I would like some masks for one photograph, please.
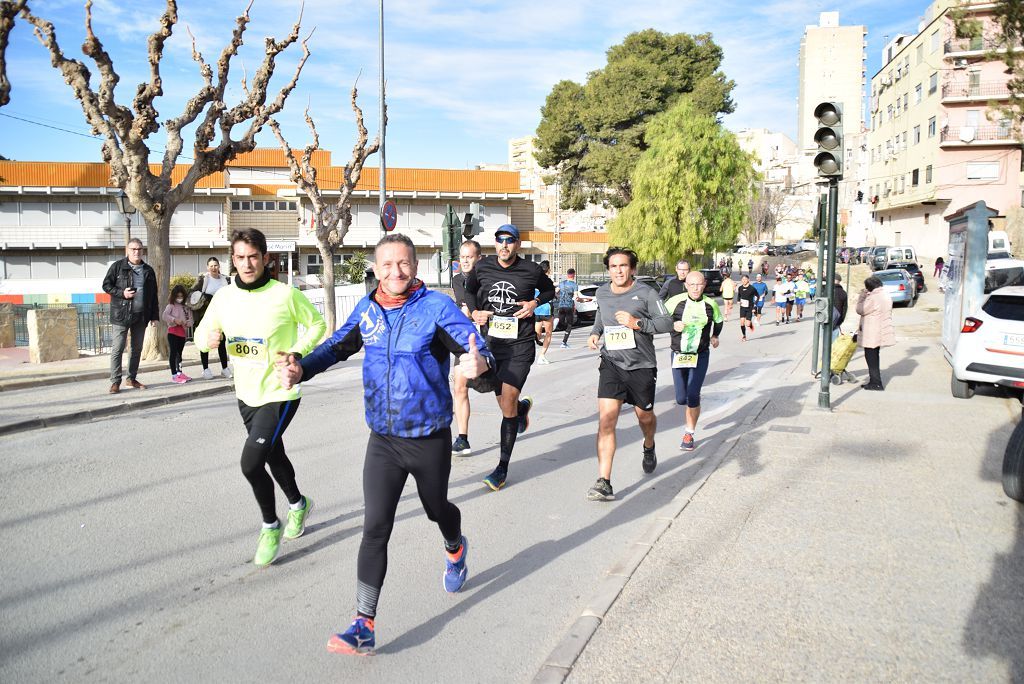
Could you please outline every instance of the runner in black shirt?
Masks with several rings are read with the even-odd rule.
[[[520,244],[520,235],[516,226],[508,224],[500,227],[495,234],[496,256],[483,257],[468,275],[466,282],[466,302],[477,325],[488,325],[487,347],[492,350],[496,363],[495,373],[499,383],[495,390],[503,417],[500,438],[500,458],[498,466],[483,482],[495,492],[504,485],[511,456],[517,434],[526,431],[532,400],[528,397],[519,397],[535,358],[535,307],[554,299],[554,285],[537,264],[520,258],[517,254]],[[540,293],[534,298],[535,290]]]
[[[737,290],[737,298],[739,302],[739,312],[742,337],[743,341],[747,341],[747,327],[752,332],[754,329],[754,312],[758,295],[757,291],[750,283],[748,274],[741,277],[741,283]]]

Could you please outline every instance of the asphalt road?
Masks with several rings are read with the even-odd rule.
[[[449,498],[462,508],[464,531],[470,541],[470,579],[462,593],[450,596],[442,591],[443,550],[438,530],[425,518],[411,480],[400,504],[377,621],[378,655],[367,659],[331,655],[324,648],[329,635],[348,626],[354,611],[356,558],[362,520],[361,466],[367,437],[358,364],[349,362],[311,382],[285,438],[301,489],[317,503],[307,535],[285,544],[277,562],[262,571],[251,566],[260,515],[237,463],[244,432],[233,397],[222,395],[99,421],[16,434],[4,438],[0,524],[5,548],[0,565],[0,681],[346,681],[356,677],[385,681],[525,681],[531,679],[580,612],[602,576],[643,531],[649,518],[695,476],[704,460],[802,354],[810,340],[811,323],[760,328],[750,342],[740,344],[735,310],[720,348],[714,352],[704,398],[700,447],[690,455],[677,451],[683,411],[675,405],[667,365],[667,335],[657,340],[662,365],[657,398],[659,467],[653,476],[642,475],[639,432],[630,408],[622,414],[613,483],[619,500],[607,504],[588,502],[583,496],[596,477],[596,355],[584,348],[585,331],[574,334],[572,350],[551,349],[549,366],[535,366],[525,390],[536,399],[531,429],[518,440],[506,489],[492,494],[480,481],[496,464],[499,414],[493,397],[473,394],[472,457],[454,459]],[[286,505],[279,492],[278,508],[283,516]]]

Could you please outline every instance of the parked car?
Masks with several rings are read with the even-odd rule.
[[[653,276],[639,275],[641,276],[636,276],[636,281],[646,285],[657,291],[660,289],[660,285],[657,280],[657,277]]]
[[[868,263],[873,248],[867,247],[861,247],[858,251],[858,255],[859,263]]]
[[[911,246],[901,246],[899,247],[887,247],[881,269],[899,268],[898,264],[909,263],[917,263],[916,250]]]
[[[595,319],[598,308],[596,297],[596,291],[601,283],[594,283],[580,286],[579,293],[581,300],[576,302],[577,321],[592,323]]]
[[[883,269],[885,261],[885,256],[888,246],[875,246],[871,251],[868,260],[868,265],[873,271],[877,271]]]
[[[704,293],[710,296],[720,296],[723,281],[723,277],[721,273],[718,269],[701,269],[701,273],[705,276],[706,282]]]
[[[908,307],[912,306],[917,296],[917,289],[915,279],[905,269],[889,269],[878,271],[873,275],[880,279],[886,292],[895,305],[901,303]]]
[[[911,263],[899,263],[892,266],[892,268],[899,268],[907,271],[914,278],[918,293],[925,291],[926,288],[924,276],[920,268],[920,265],[916,263]]]
[[[817,251],[818,247],[818,243],[814,240],[805,240],[807,239],[799,241],[796,245],[796,251]]]
[[[1024,285],[999,288],[983,298],[980,307],[965,318],[951,358],[951,392],[954,397],[967,399],[973,396],[977,384],[982,383],[1014,388],[1024,388]]]

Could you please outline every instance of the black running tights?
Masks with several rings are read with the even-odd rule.
[[[394,525],[396,510],[409,474],[414,478],[420,500],[429,520],[436,522],[446,543],[457,543],[461,536],[461,514],[459,509],[448,500],[448,486],[451,467],[451,430],[446,428],[424,438],[405,438],[381,435],[371,431],[368,442],[363,474],[364,504],[364,525],[357,563],[357,609],[359,613],[371,617],[375,616],[377,599],[387,571],[387,546]]]
[[[248,434],[241,456],[241,470],[251,485],[265,523],[273,523],[278,520],[275,508],[274,480],[279,485],[291,504],[298,503],[302,498],[296,483],[294,469],[285,452],[282,436],[297,411],[300,399],[270,403],[257,407],[251,407],[239,400],[239,409]]]

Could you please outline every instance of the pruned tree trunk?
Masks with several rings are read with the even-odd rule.
[[[170,226],[171,214],[145,216],[149,263],[154,269],[158,283],[169,283],[171,272]],[[141,357],[145,360],[168,359],[169,349],[167,338],[167,323],[160,318],[154,326],[148,326]],[[162,311],[168,296],[161,293],[162,298],[158,302],[159,309]]]
[[[283,150],[290,169],[290,179],[297,184],[310,200],[315,218],[315,231],[318,249],[324,264],[321,277],[321,282],[325,295],[324,313],[328,334],[337,329],[337,321],[333,257],[350,229],[352,220],[351,195],[359,180],[366,159],[380,149],[380,135],[368,144],[368,132],[364,124],[363,112],[357,103],[357,86],[353,85],[350,96],[350,104],[355,114],[358,135],[350,160],[344,168],[337,201],[331,205],[325,202],[317,178],[317,170],[312,164],[312,155],[319,147],[319,139],[316,127],[306,107],[305,119],[314,139],[304,147],[301,161],[296,159],[294,152],[284,137],[277,122],[273,118],[268,122]]]

